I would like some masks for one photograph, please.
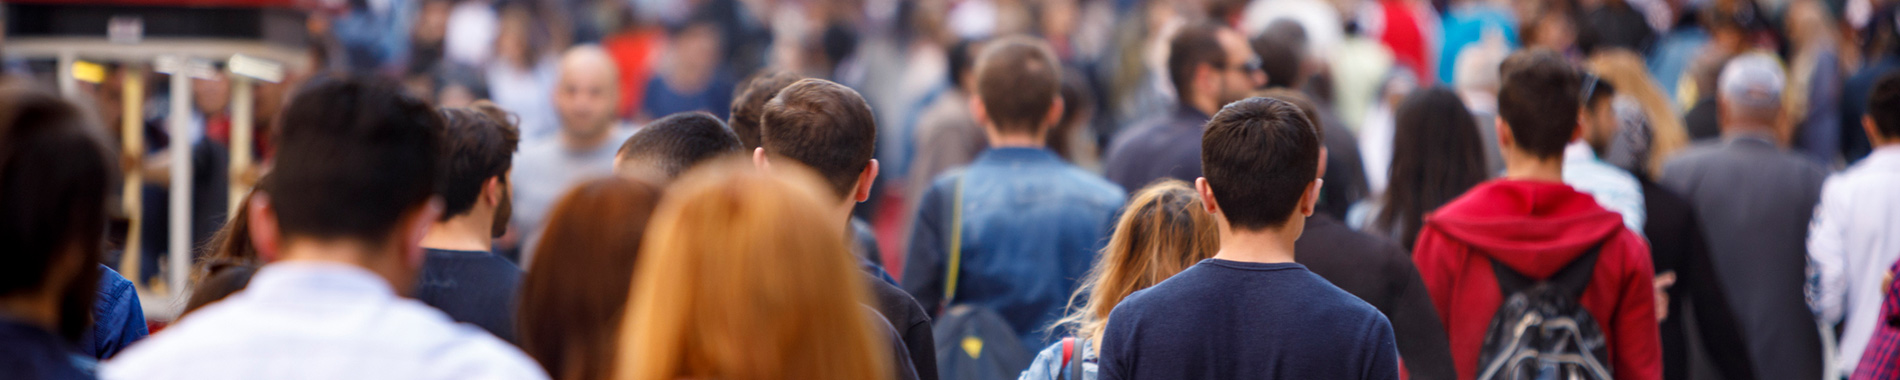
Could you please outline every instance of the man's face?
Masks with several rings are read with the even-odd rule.
[[[1266,84],[1267,80],[1255,53],[1243,37],[1238,32],[1223,29],[1217,36],[1224,50],[1227,59],[1222,66],[1214,68],[1218,83],[1212,89],[1217,108],[1246,98],[1256,89]]]
[[[1601,152],[1606,151],[1620,126],[1614,110],[1613,101],[1609,99],[1604,99],[1581,110],[1582,114],[1581,121],[1585,129],[1584,137],[1586,141],[1594,150]]]
[[[576,135],[591,136],[606,132],[613,125],[616,104],[618,100],[617,83],[612,77],[610,63],[586,59],[579,59],[562,63],[562,70],[553,99],[562,123],[564,132]]]

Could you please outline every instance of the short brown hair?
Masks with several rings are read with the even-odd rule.
[[[1516,145],[1522,150],[1538,158],[1560,158],[1578,126],[1577,118],[1581,107],[1581,81],[1577,71],[1561,55],[1546,49],[1535,49],[1512,54],[1501,64],[1502,86],[1497,97],[1500,116],[1508,126]]]
[[[1181,27],[1170,41],[1166,64],[1168,74],[1178,98],[1187,99],[1192,92],[1192,82],[1195,71],[1200,65],[1208,65],[1218,68],[1227,66],[1227,53],[1219,39],[1220,32],[1226,28],[1218,23],[1203,21]]]
[[[1318,168],[1320,142],[1310,121],[1295,105],[1279,100],[1255,97],[1235,102],[1226,106],[1209,121],[1204,132],[1202,158],[1206,180],[1226,219],[1236,229],[1279,228],[1291,219],[1307,186],[1315,180]]]
[[[733,97],[727,122],[746,150],[754,149],[760,147],[760,121],[765,104],[785,88],[805,77],[791,71],[768,69],[758,73],[747,79],[745,83]]]
[[[1310,98],[1300,91],[1285,87],[1276,87],[1258,92],[1256,96],[1283,101],[1295,105],[1311,123],[1316,135],[1320,141],[1325,141],[1325,129],[1321,124],[1321,114],[1317,106]]]
[[[660,189],[642,182],[610,176],[583,183],[569,191],[551,210],[546,231],[522,281],[516,321],[520,346],[524,352],[541,363],[553,379],[609,379],[613,373],[621,325],[646,228],[661,195]]]
[[[875,152],[877,128],[870,107],[856,91],[842,85],[822,79],[805,79],[791,84],[765,105],[761,120],[761,146],[770,153],[792,159],[812,168],[825,178],[839,197],[848,197],[858,177],[867,167]]]
[[[976,94],[995,128],[1000,132],[1033,133],[1044,127],[1045,117],[1058,98],[1061,90],[1062,76],[1058,60],[1045,42],[1030,37],[1012,36],[989,43],[978,58],[975,71]]]
[[[519,131],[512,117],[493,103],[483,100],[464,108],[445,108],[438,111],[445,122],[443,146],[443,170],[438,178],[438,191],[444,202],[444,210],[438,219],[445,221],[471,212],[489,178],[503,177],[510,171],[513,157],[520,140]]]

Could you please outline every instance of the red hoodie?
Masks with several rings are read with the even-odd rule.
[[[1610,345],[1611,368],[1617,379],[1658,380],[1662,373],[1660,341],[1653,297],[1653,272],[1649,249],[1644,239],[1626,229],[1620,216],[1599,206],[1593,198],[1562,183],[1498,180],[1481,184],[1427,217],[1415,247],[1414,259],[1448,332],[1452,353],[1460,378],[1473,379],[1488,327],[1503,298],[1491,266],[1493,259],[1533,279],[1547,278],[1592,247],[1602,245],[1594,273],[1580,303],[1598,323]]]

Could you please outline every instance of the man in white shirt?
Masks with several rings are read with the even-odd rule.
[[[1579,123],[1584,130],[1583,137],[1567,145],[1564,152],[1563,178],[1565,183],[1580,191],[1591,195],[1603,207],[1621,215],[1627,228],[1641,235],[1647,216],[1641,184],[1630,172],[1601,160],[1597,152],[1607,150],[1615,133],[1618,121],[1615,114],[1612,100],[1616,98],[1616,91],[1608,82],[1592,75],[1586,75],[1583,81],[1583,106],[1580,110]]]
[[[418,243],[442,209],[442,201],[433,194],[443,122],[427,104],[403,94],[400,86],[389,82],[345,78],[312,84],[285,109],[274,171],[262,182],[248,207],[251,239],[261,256],[274,261],[257,272],[246,290],[188,315],[173,326],[120,354],[102,369],[104,379],[546,379],[545,373],[522,352],[473,326],[455,324],[444,314],[406,296],[425,257]]]
[[[1825,324],[1843,323],[1840,341],[1841,376],[1851,375],[1880,322],[1879,313],[1886,288],[1883,283],[1889,269],[1900,256],[1900,182],[1900,76],[1888,76],[1879,81],[1871,92],[1867,116],[1863,116],[1862,125],[1875,149],[1870,155],[1852,167],[1825,181],[1807,241],[1810,264],[1818,277],[1811,295],[1815,297],[1810,304]]]

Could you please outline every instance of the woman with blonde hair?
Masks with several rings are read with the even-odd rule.
[[[863,277],[848,252],[843,224],[828,220],[826,188],[812,171],[789,164],[776,164],[766,173],[738,160],[725,160],[689,172],[670,189],[652,218],[639,258],[622,330],[617,379],[630,380],[716,379],[729,380],[798,379],[886,379],[893,373],[892,355],[885,341],[890,330],[862,306],[868,300]]]
[[[1063,379],[1095,379],[1095,360],[1107,318],[1116,305],[1132,293],[1152,286],[1214,255],[1219,249],[1218,235],[1213,218],[1206,211],[1192,186],[1179,180],[1169,180],[1150,185],[1136,192],[1117,223],[1114,232],[1089,275],[1071,298],[1070,314],[1059,321],[1052,329],[1066,328],[1073,338],[1063,340],[1042,350],[1020,380]]]

